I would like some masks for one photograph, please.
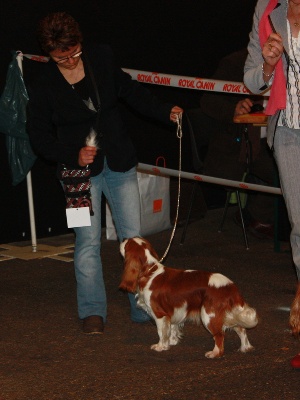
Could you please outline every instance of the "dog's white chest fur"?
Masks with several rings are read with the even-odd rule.
[[[150,288],[151,284],[155,277],[156,277],[164,272],[163,266],[160,266],[152,275],[145,286],[141,291],[139,286],[138,285],[137,298],[137,305],[142,308],[150,315],[152,315],[151,304],[150,299],[151,301],[151,297],[152,291],[148,288]]]

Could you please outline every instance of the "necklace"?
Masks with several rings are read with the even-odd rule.
[[[79,61],[79,62],[77,65],[74,69],[70,69],[62,67],[58,65],[59,69],[61,73],[67,81],[72,87],[78,82],[85,76],[83,64]]]
[[[299,28],[300,26],[300,24],[297,19],[296,15],[295,15],[291,6],[290,1],[289,4],[290,10],[292,15],[295,20],[295,22],[293,22],[293,25],[297,28]]]

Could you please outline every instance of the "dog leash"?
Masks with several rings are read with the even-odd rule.
[[[181,175],[182,153],[182,113],[178,113],[180,114],[176,114],[176,125],[177,123],[176,135],[179,140],[179,163],[178,172],[179,170],[178,177],[178,193],[177,198],[176,215],[174,224],[171,236],[167,247],[164,254],[160,260],[159,261],[160,264],[164,260],[168,253],[175,235],[175,233],[177,225],[179,213],[180,198],[181,190]]]

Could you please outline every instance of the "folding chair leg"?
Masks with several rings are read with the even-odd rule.
[[[181,238],[180,244],[181,246],[184,242],[186,234],[187,228],[190,218],[192,208],[195,196],[198,183],[198,182],[195,181],[193,185],[190,201],[188,212],[185,222],[184,229]]]
[[[236,193],[238,204],[241,220],[243,232],[245,243],[246,249],[248,250],[249,248],[247,235],[245,227],[241,204],[240,195],[239,191],[237,189]]]

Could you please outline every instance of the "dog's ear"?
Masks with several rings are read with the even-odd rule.
[[[139,258],[132,257],[131,259],[125,259],[124,265],[124,269],[120,285],[119,286],[120,289],[133,293],[136,292],[137,286],[138,277],[140,272],[140,262]]]
[[[141,260],[137,244],[132,240],[134,239],[129,239],[126,244],[124,248],[124,269],[120,285],[119,286],[120,289],[130,292],[135,292],[137,288],[137,283],[141,268],[142,264],[141,265]]]

